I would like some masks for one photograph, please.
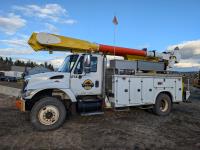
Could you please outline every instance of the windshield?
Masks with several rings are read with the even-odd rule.
[[[78,57],[78,55],[70,55],[66,57],[63,63],[59,69],[57,70],[60,72],[71,72],[72,69],[74,65],[75,64]]]

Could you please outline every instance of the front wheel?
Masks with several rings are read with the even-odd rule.
[[[37,102],[36,103],[33,107],[31,111],[31,122],[36,129],[41,130],[51,130],[59,128],[64,122],[66,117],[66,109],[64,105],[61,101],[56,98],[52,97],[47,97],[43,98]]]
[[[168,115],[171,111],[172,107],[172,103],[170,97],[166,94],[163,93],[159,94],[156,100],[156,102],[154,106],[154,111],[157,115],[164,116]]]

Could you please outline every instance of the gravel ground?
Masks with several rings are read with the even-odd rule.
[[[29,113],[22,113],[14,108],[14,98],[3,95],[0,95],[0,149],[36,149],[34,150],[43,149],[88,149],[86,150],[93,149],[112,149],[117,150],[126,149],[137,150],[144,149],[148,150],[161,149],[182,149],[189,150],[187,149],[200,150],[200,90],[194,89],[191,97],[192,103],[183,103],[174,105],[172,113],[168,116],[164,117],[159,117],[148,111],[137,109],[135,108],[128,112],[117,112],[107,111],[104,115],[83,117],[79,116],[71,116],[60,129],[54,131],[42,132],[37,131],[31,126],[29,118]]]

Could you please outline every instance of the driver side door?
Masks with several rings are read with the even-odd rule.
[[[102,74],[102,69],[101,64],[100,57],[96,56],[91,56],[91,60],[90,71],[89,73],[85,73],[84,68],[83,62],[84,60],[84,55],[80,56],[74,68],[71,72],[71,88],[73,92],[76,96],[79,95],[99,95],[101,94],[102,82],[101,84]]]

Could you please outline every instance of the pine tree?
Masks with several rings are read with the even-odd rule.
[[[4,61],[2,57],[0,57],[0,63],[4,63],[2,62]]]
[[[7,65],[9,61],[7,57],[6,58],[5,62]]]
[[[54,70],[53,65],[49,64],[48,67],[49,69],[53,71]]]
[[[48,68],[48,65],[46,61],[44,64],[45,69],[46,68]]]
[[[12,58],[10,56],[9,61],[9,63],[12,67],[13,63]]]

